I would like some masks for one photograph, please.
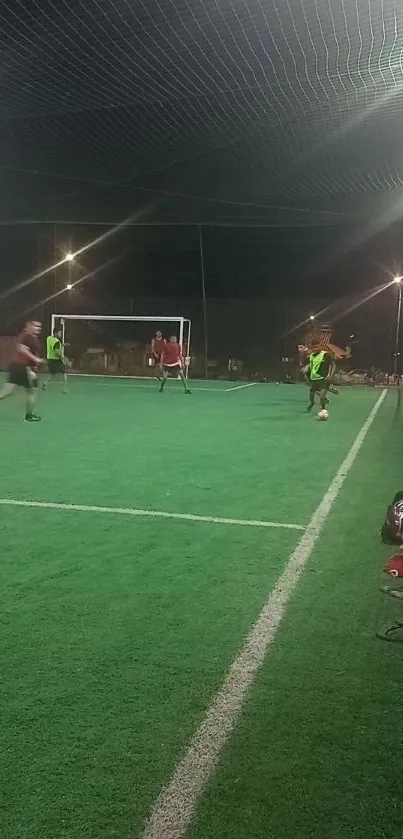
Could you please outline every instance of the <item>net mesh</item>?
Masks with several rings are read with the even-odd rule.
[[[403,121],[402,43],[403,5],[399,0],[143,0],[133,3],[126,0],[34,0],[29,4],[18,0],[2,5],[0,35],[4,94],[0,107],[3,142],[13,152],[3,160],[3,190],[9,186],[5,215],[51,215],[104,219],[114,213],[115,187],[126,187],[132,213],[141,208],[142,219],[230,224],[333,225],[365,220],[369,214],[391,208],[402,187],[401,140]],[[27,188],[23,204],[11,187],[17,185]],[[66,181],[78,178],[90,183],[69,185]],[[108,203],[99,200],[104,189],[108,194]]]

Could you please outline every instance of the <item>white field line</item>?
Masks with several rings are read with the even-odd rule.
[[[244,643],[243,647],[231,666],[220,689],[214,698],[184,757],[176,767],[168,784],[162,791],[155,804],[143,835],[143,839],[182,839],[194,815],[199,799],[240,716],[244,702],[262,664],[268,649],[273,642],[286,609],[343,485],[354,463],[387,392],[385,389],[375,404],[311,519],[309,525],[291,554],[283,571]]]
[[[218,524],[268,528],[287,529],[301,531],[305,529],[301,524],[276,522],[261,520],[237,519],[161,511],[88,505],[30,500],[20,500],[4,498],[0,498],[0,506],[51,509],[65,511],[122,515],[123,516],[155,518],[172,519],[196,522],[202,522]]]
[[[255,382],[251,382],[246,384],[245,384],[227,388],[226,391],[227,392],[235,391],[241,389],[250,387],[255,386],[259,383]]]

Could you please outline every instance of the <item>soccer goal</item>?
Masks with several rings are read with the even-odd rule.
[[[67,314],[52,314],[51,319],[52,332],[59,327],[62,332],[62,339],[66,349],[66,355],[70,360],[74,372],[86,374],[134,377],[154,376],[153,368],[155,364],[151,349],[151,342],[157,331],[161,331],[164,338],[168,339],[175,334],[181,346],[185,362],[186,376],[188,378],[191,359],[191,321],[186,317],[126,316]]]

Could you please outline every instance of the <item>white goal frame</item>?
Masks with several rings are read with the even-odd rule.
[[[65,342],[65,320],[87,321],[138,322],[147,322],[157,324],[162,324],[167,323],[179,325],[179,342],[185,354],[185,366],[186,378],[188,378],[190,362],[191,336],[191,320],[182,316],[137,316],[115,315],[98,315],[66,314],[58,314],[56,313],[51,315],[51,332],[53,333],[57,323],[61,324],[62,332],[62,341]],[[187,339],[185,347],[183,344],[185,329],[185,325],[187,325]]]

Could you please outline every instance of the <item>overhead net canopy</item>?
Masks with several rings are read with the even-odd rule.
[[[52,318],[52,330],[61,328],[66,357],[70,360],[74,372],[91,375],[142,376],[155,375],[155,366],[151,345],[152,340],[158,329],[165,339],[175,336],[182,346],[184,362],[188,373],[190,365],[190,321],[182,317],[172,317],[162,318],[144,317],[140,318],[112,316],[59,315],[55,314]]]
[[[0,106],[0,124],[4,148],[12,148],[13,159],[7,158],[2,166],[2,195],[8,196],[0,214],[5,218],[42,218],[111,221],[128,214],[142,221],[263,225],[342,225],[399,215],[402,184],[401,143],[403,124],[403,92],[401,62],[403,4],[398,0],[307,0],[292,2],[273,0],[185,0],[179,3],[150,0],[146,3],[42,0],[40,4],[13,3],[2,7],[0,41],[4,93]]]

